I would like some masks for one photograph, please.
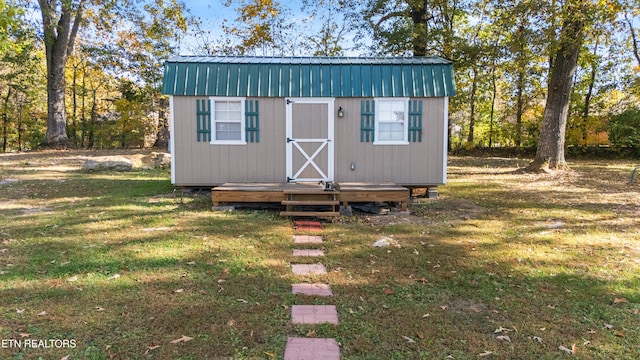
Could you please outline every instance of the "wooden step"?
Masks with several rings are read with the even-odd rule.
[[[326,191],[322,189],[318,188],[319,189],[289,189],[283,190],[284,195],[285,194],[302,194],[313,195],[332,194],[339,194],[339,191]]]
[[[327,211],[281,211],[280,214],[281,216],[302,217],[339,217],[340,213],[339,212]]]
[[[307,205],[311,206],[324,205],[339,205],[340,203],[339,201],[335,200],[284,200],[280,203],[283,205],[299,205],[303,206]]]

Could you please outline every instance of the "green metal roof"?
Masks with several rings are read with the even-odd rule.
[[[181,56],[168,59],[164,66],[163,94],[175,95],[266,97],[440,97],[456,95],[452,62],[436,57],[416,57],[412,58],[352,57],[205,57]]]

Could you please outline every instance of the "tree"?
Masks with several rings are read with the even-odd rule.
[[[34,29],[25,20],[22,11],[11,4],[0,4],[0,7],[5,6],[4,11],[11,15],[9,22],[0,21],[7,27],[3,29],[3,49],[0,53],[0,111],[2,123],[1,136],[1,151],[15,150],[22,151],[24,144],[30,144],[34,137],[26,135],[27,125],[32,134],[38,134],[41,127],[34,122],[40,114],[38,99],[44,97],[41,78],[45,77],[42,72],[43,54],[37,43]]]
[[[547,166],[553,169],[566,169],[565,150],[565,134],[571,93],[579,55],[583,43],[585,29],[594,16],[594,4],[589,0],[568,0],[564,6],[562,13],[562,24],[557,43],[557,48],[552,50],[553,54],[550,61],[550,66],[547,98],[544,111],[540,136],[535,157],[528,169],[532,171],[537,171]]]
[[[640,151],[640,109],[635,108],[631,108],[620,114],[613,116],[610,120],[608,125],[609,127],[609,138],[612,144],[619,147],[630,147]]]
[[[374,51],[385,54],[422,56],[437,55],[450,59],[455,48],[455,27],[459,19],[463,18],[467,7],[466,0],[402,0],[398,1],[378,0],[372,0],[366,6],[364,13],[364,19],[372,30],[375,43],[373,47]]]
[[[47,102],[48,114],[46,135],[42,145],[46,147],[61,148],[67,148],[70,144],[66,129],[66,118],[65,89],[66,85],[65,72],[68,57],[73,51],[76,38],[82,21],[85,8],[85,0],[75,2],[68,0],[58,2],[57,0],[39,0],[43,27],[47,69]]]
[[[286,24],[283,17],[284,9],[276,2],[272,0],[241,0],[240,4],[236,10],[239,14],[233,26],[223,25],[223,29],[226,34],[237,38],[241,43],[229,47],[223,51],[231,54],[246,55],[261,53],[262,54],[272,53],[280,49],[283,44],[276,42],[277,33],[285,31],[293,25]],[[227,0],[225,6],[229,7],[233,6],[233,0]]]
[[[18,17],[20,11],[17,7],[10,3],[8,3],[4,0],[0,0],[0,52],[6,51],[6,50],[10,45],[9,30],[13,27],[19,22]]]

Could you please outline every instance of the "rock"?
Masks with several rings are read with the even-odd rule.
[[[83,166],[83,170],[88,171],[128,171],[132,170],[133,166],[132,161],[125,157],[117,156],[105,156],[103,157],[97,157],[90,159],[86,160]]]
[[[373,244],[373,247],[378,247],[378,248],[391,246],[391,245],[394,241],[393,239],[385,237],[378,240]]]
[[[153,169],[171,165],[171,154],[166,153],[153,152],[141,158],[142,167],[144,168]]]

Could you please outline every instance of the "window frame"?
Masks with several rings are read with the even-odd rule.
[[[373,145],[409,145],[408,133],[409,119],[409,104],[410,98],[374,98],[375,108],[375,135]],[[381,116],[380,105],[385,102],[402,102],[404,107],[404,115],[402,123],[403,125],[403,136],[402,140],[380,140],[380,123],[392,123],[388,121],[380,121],[380,114]]]
[[[245,105],[246,97],[209,97],[211,104],[211,139],[210,144],[215,145],[246,145],[246,124]],[[217,131],[216,122],[231,122],[229,121],[217,121],[216,116],[216,102],[240,102],[240,134],[241,136],[239,140],[217,140]]]

